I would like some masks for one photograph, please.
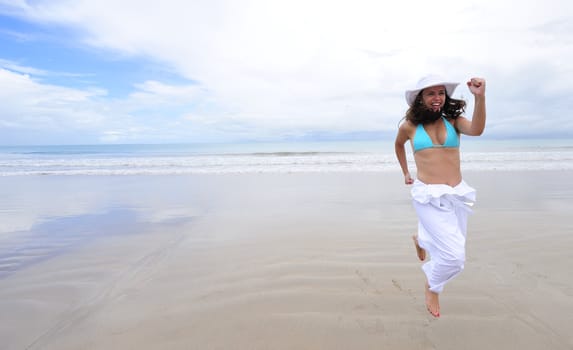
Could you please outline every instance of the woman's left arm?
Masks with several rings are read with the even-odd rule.
[[[463,134],[473,136],[478,136],[482,134],[485,128],[486,116],[485,91],[485,80],[481,78],[472,78],[467,83],[467,85],[474,97],[475,102],[472,120],[470,121],[465,118],[457,118],[455,124],[456,128]]]

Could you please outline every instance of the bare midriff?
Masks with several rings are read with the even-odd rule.
[[[460,155],[459,148],[429,148],[418,151],[414,155],[414,157],[417,169],[417,178],[425,184],[445,184],[454,187],[462,181],[460,166]]]

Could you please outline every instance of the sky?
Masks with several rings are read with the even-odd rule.
[[[487,122],[484,138],[569,138],[573,137],[573,2],[566,0],[365,1],[307,0],[120,0],[0,0],[0,145],[135,143],[185,143],[254,141],[393,140],[399,123],[407,108],[403,93],[426,74],[437,74],[461,83],[453,96],[468,101],[467,118],[471,118],[474,99],[464,83],[473,76],[486,78]]]

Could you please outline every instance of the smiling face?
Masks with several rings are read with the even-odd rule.
[[[446,99],[446,91],[445,86],[434,86],[426,88],[422,91],[422,103],[428,111],[436,112],[440,111],[443,107],[445,103]]]

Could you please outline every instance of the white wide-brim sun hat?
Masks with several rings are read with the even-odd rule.
[[[419,92],[426,88],[436,86],[444,86],[446,90],[448,96],[451,97],[454,91],[459,84],[458,82],[454,82],[448,81],[437,75],[429,75],[420,79],[416,85],[414,89],[404,91],[407,103],[411,108]]]

